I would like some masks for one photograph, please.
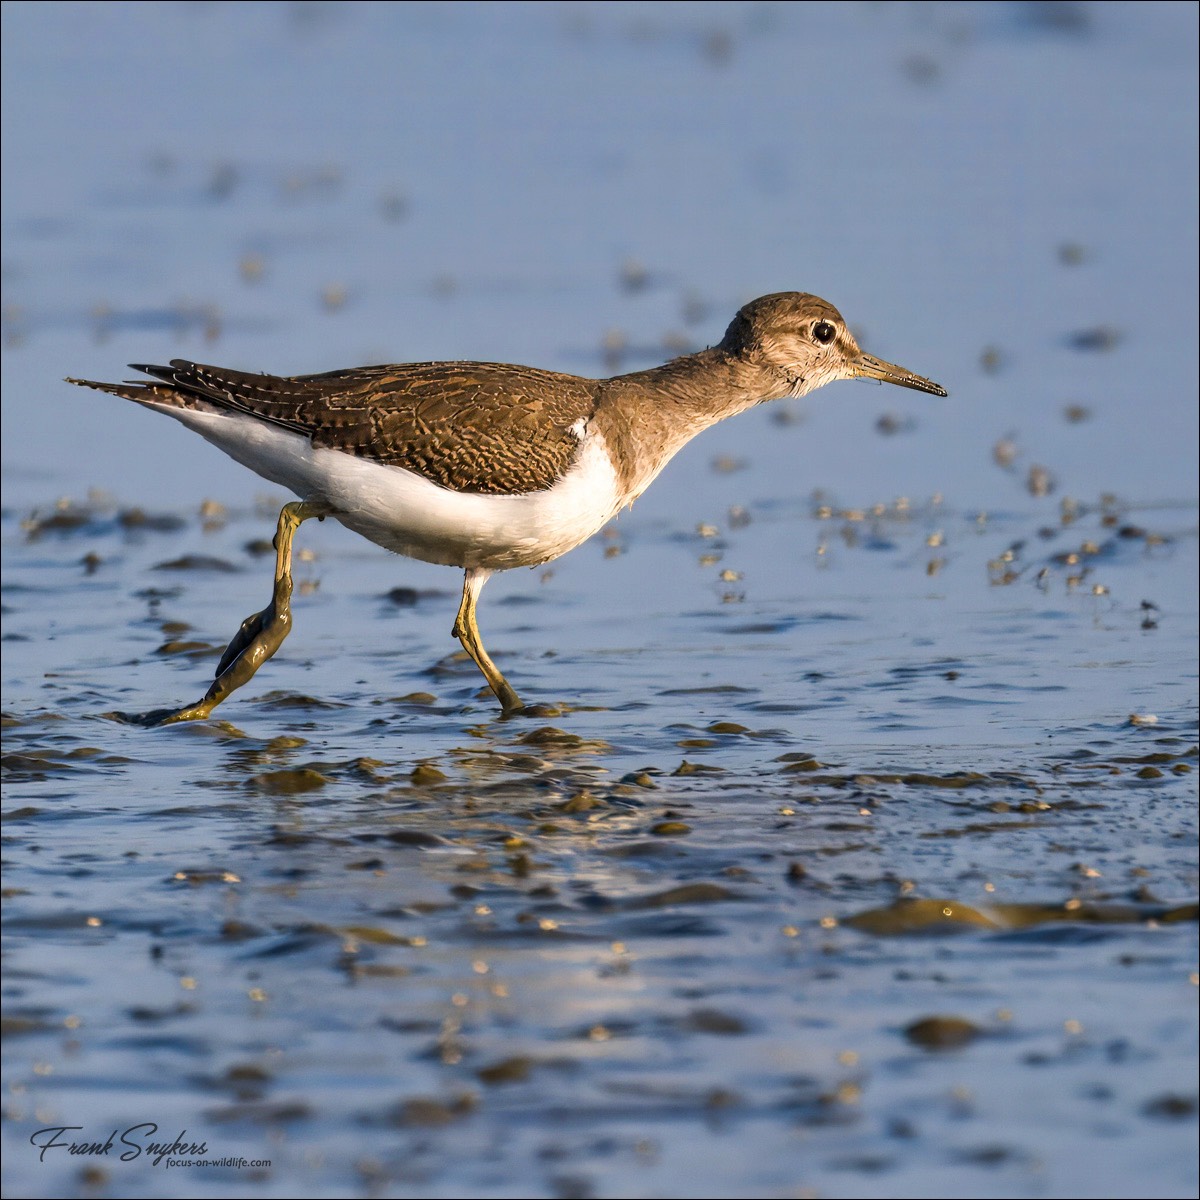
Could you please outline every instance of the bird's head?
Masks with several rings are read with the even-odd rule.
[[[862,352],[838,310],[817,296],[789,291],[760,297],[742,307],[726,331],[719,348],[731,357],[767,371],[778,384],[765,399],[801,396],[816,388],[839,379],[870,378],[943,397],[948,394],[944,388],[901,367]]]

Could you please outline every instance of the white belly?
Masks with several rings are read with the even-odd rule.
[[[548,491],[512,496],[483,495],[450,491],[402,468],[385,466],[336,450],[314,448],[307,437],[252,418],[160,407],[256,473],[296,493],[301,499],[326,502],[339,522],[386,549],[428,562],[470,568],[502,569],[535,565],[557,557],[595,534],[624,503],[607,448],[600,434],[586,432],[580,452],[570,471]]]

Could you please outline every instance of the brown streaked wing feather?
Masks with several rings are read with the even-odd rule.
[[[577,422],[589,420],[595,410],[596,384],[576,377],[511,365],[449,363],[402,365],[367,384],[366,424],[340,432],[340,441],[314,437],[314,444],[327,444],[412,470],[453,490],[500,494],[524,493],[549,488],[568,471],[580,444]],[[339,406],[346,398],[338,396],[331,403]]]
[[[313,393],[297,387],[297,381],[284,377],[244,372],[174,359],[168,367],[146,364],[129,364],[133,368],[173,385],[182,396],[194,395],[211,401],[221,407],[230,408],[305,434],[312,432],[300,414],[305,402],[315,397]]]
[[[513,494],[548,489],[568,470],[580,445],[576,422],[589,420],[595,409],[597,386],[593,380],[509,364],[439,363],[384,365],[289,378],[245,373],[174,360],[169,368],[146,366],[137,367],[181,390],[310,436],[313,444],[411,470],[440,485],[458,491],[488,494]]]

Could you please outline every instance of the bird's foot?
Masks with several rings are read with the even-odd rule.
[[[195,703],[179,709],[158,709],[142,714],[113,714],[116,719],[149,728],[184,722],[207,719],[215,708],[234,691],[249,681],[261,665],[276,652],[290,630],[292,620],[288,600],[277,596],[268,607],[246,618],[224,652],[217,668],[216,677],[203,698]]]
[[[117,711],[102,714],[107,718],[123,724],[147,728],[152,728],[187,720],[201,720],[207,718],[211,712],[212,705],[205,706],[202,701],[194,705],[181,709],[161,708],[142,713],[132,713]]]

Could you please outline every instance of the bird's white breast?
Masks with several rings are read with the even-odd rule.
[[[382,465],[341,451],[313,447],[308,438],[275,425],[242,416],[163,407],[162,411],[180,420],[242,464],[308,500],[326,502],[339,522],[384,548],[424,561],[467,568],[502,569],[534,565],[553,559],[590,537],[615,515],[624,500],[604,437],[593,430],[584,430],[579,452],[569,471],[549,490],[510,496],[454,492],[402,468]]]

